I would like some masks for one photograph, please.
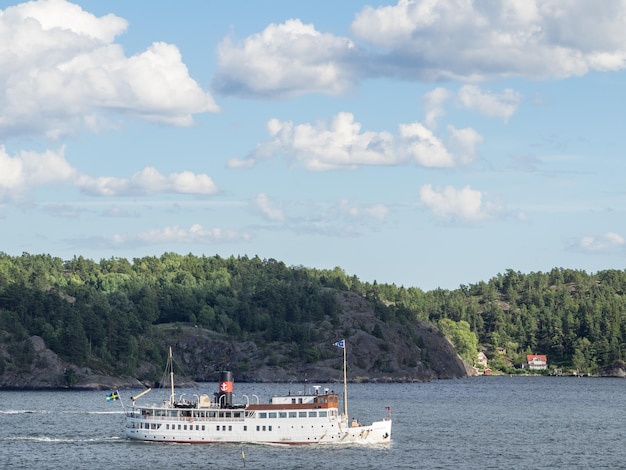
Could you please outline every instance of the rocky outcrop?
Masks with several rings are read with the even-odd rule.
[[[5,364],[4,373],[0,375],[0,389],[52,389],[65,388],[88,389],[105,389],[128,388],[142,386],[136,378],[124,377],[119,377],[97,373],[88,367],[81,367],[62,360],[58,355],[46,347],[44,340],[38,336],[33,336],[25,341],[31,344],[25,344],[23,349],[32,351],[32,360],[27,368],[18,368],[12,364],[12,351],[3,344],[0,348],[0,352]]]
[[[620,360],[616,360],[611,366],[604,368],[600,370],[600,375],[607,377],[613,377],[626,378],[626,363]]]
[[[434,326],[416,321],[381,321],[367,301],[357,294],[350,292],[338,292],[337,299],[342,308],[339,324],[334,326],[328,321],[308,326],[319,340],[302,351],[302,345],[265,342],[262,337],[237,340],[196,326],[163,325],[157,330],[155,339],[164,346],[172,346],[179,375],[200,382],[218,381],[220,371],[232,370],[238,382],[338,382],[342,380],[343,351],[333,343],[345,338],[347,347],[348,380],[352,382],[415,382],[466,377],[469,371],[450,343]],[[34,352],[29,368],[18,370],[8,366],[0,377],[0,389],[28,388],[37,389],[71,387],[78,389],[118,389],[140,387],[160,381],[165,364],[139,364],[134,377],[116,377],[65,362],[46,346],[41,338],[35,336],[30,338]],[[10,365],[11,352],[3,348],[0,352]]]

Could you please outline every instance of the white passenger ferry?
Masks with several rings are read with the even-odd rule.
[[[177,400],[175,395],[171,352],[169,362],[171,391],[170,398],[159,404],[136,405],[136,400],[147,393],[149,389],[136,397],[132,397],[132,406],[126,410],[126,421],[125,434],[127,438],[144,441],[187,443],[262,443],[299,445],[304,444],[389,444],[391,437],[391,410],[387,407],[387,416],[382,420],[363,426],[355,420],[349,421],[347,409],[347,393],[345,367],[345,342],[336,343],[344,348],[344,411],[339,413],[339,395],[313,386],[313,392],[293,395],[272,396],[268,403],[260,403],[258,397],[252,402],[244,394],[245,404],[233,404],[233,381],[231,372],[221,372],[218,391],[212,400],[208,395],[200,395],[195,401]]]

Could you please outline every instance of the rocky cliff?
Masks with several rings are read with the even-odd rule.
[[[340,292],[336,296],[342,308],[339,326],[334,327],[328,322],[308,326],[316,329],[317,343],[308,347],[309,354],[304,360],[297,344],[268,343],[259,338],[249,337],[244,340],[238,340],[190,325],[162,325],[154,332],[162,346],[172,346],[175,359],[188,378],[201,382],[218,380],[220,370],[232,370],[238,382],[292,382],[306,380],[318,382],[342,381],[343,351],[333,343],[345,338],[347,347],[348,380],[352,382],[413,382],[466,377],[471,370],[461,360],[452,346],[434,326],[415,322],[383,322],[377,317],[370,304],[358,295],[350,292]],[[77,389],[107,389],[140,387],[158,381],[165,364],[140,364],[133,377],[123,377],[95,372],[89,368],[65,362],[46,346],[40,337],[32,337],[26,340],[31,342],[34,352],[28,368],[5,367],[0,377],[0,388],[9,389],[25,388],[36,389],[58,388],[70,386]],[[0,353],[5,359],[5,364],[11,364],[11,350],[0,344]]]

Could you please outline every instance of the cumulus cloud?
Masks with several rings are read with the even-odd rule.
[[[174,173],[168,176],[164,176],[154,168],[147,167],[128,178],[103,177],[93,178],[84,175],[77,179],[77,184],[84,193],[99,196],[144,196],[162,193],[172,193],[202,195],[210,195],[218,192],[218,188],[210,177],[205,174],[195,174],[190,172]]]
[[[102,177],[94,178],[79,172],[66,160],[63,147],[58,151],[48,150],[42,153],[23,151],[14,156],[10,156],[4,147],[0,147],[0,201],[7,200],[19,201],[26,198],[37,188],[59,185],[76,187],[85,193],[95,196],[144,196],[162,193],[187,194],[203,196],[215,194],[220,190],[208,175],[189,172],[175,173],[165,176],[152,167],[147,167],[128,178]]]
[[[218,71],[213,84],[222,93],[261,97],[294,96],[306,93],[338,94],[346,91],[365,78],[389,77],[423,81],[454,80],[473,82],[510,77],[541,79],[580,76],[593,71],[614,71],[626,68],[626,0],[604,0],[600,2],[585,0],[530,0],[499,2],[460,0],[400,0],[394,5],[375,7],[368,6],[355,15],[351,28],[353,38],[341,37],[318,31],[312,25],[293,19],[281,24],[271,24],[260,33],[252,35],[238,42],[228,37],[219,46]]]
[[[521,99],[521,94],[511,89],[506,89],[500,94],[496,94],[489,92],[483,92],[477,85],[465,85],[458,91],[458,97],[463,106],[474,109],[487,116],[500,118],[507,122],[517,109]]]
[[[304,24],[298,19],[291,19],[282,24],[271,24],[263,32],[250,36],[240,43],[236,43],[230,38],[225,38],[218,48],[218,72],[213,82],[214,88],[225,94],[236,94],[271,97],[288,97],[308,93],[324,93],[333,95],[341,93],[351,88],[355,81],[355,72],[350,64],[357,51],[352,40],[318,32],[312,24]]]
[[[623,250],[626,246],[626,240],[619,234],[611,232],[598,236],[587,235],[582,237],[577,243],[577,248],[583,251],[597,253],[613,252]]]
[[[401,124],[397,136],[386,131],[374,132],[361,130],[361,124],[355,121],[352,113],[343,112],[336,115],[330,124],[322,122],[314,124],[295,124],[290,121],[269,120],[267,127],[273,140],[257,145],[256,149],[243,159],[234,159],[229,162],[230,168],[250,168],[257,162],[277,155],[281,155],[311,171],[350,170],[363,166],[397,165],[412,161],[420,166],[431,167],[451,167],[469,163],[474,159],[477,145],[482,141],[482,137],[472,129],[457,129],[452,126],[448,126],[446,135],[442,140],[421,123]]]
[[[354,116],[350,113],[338,113],[329,125],[325,123],[295,125],[290,121],[282,122],[274,118],[268,122],[267,128],[273,140],[259,145],[244,161],[246,165],[238,164],[236,159],[228,164],[232,167],[249,166],[255,162],[280,154],[286,155],[289,159],[313,171],[321,171],[341,169],[353,169],[363,165],[389,165],[398,163],[399,158],[393,151],[393,136],[386,132],[361,132],[361,124],[354,121]]]
[[[252,203],[253,207],[257,209],[264,217],[271,221],[285,221],[285,216],[282,210],[276,207],[276,205],[265,192],[257,195],[252,199]]]
[[[127,58],[121,46],[114,43],[115,38],[127,29],[127,21],[111,14],[98,18],[66,0],[41,0],[21,4],[0,11],[0,108],[4,111],[0,117],[0,137],[19,135],[44,135],[50,138],[57,138],[83,128],[97,129],[106,125],[108,113],[130,114],[145,119],[183,126],[193,124],[193,114],[219,110],[210,94],[202,90],[190,76],[177,46],[156,42],[143,52]]]
[[[27,196],[31,189],[42,186],[58,185],[75,180],[80,175],[65,159],[63,147],[57,152],[49,150],[43,153],[24,151],[19,152],[16,156],[9,156],[4,146],[0,146],[0,200],[19,200]]]
[[[433,212],[437,216],[448,219],[457,219],[470,222],[480,221],[490,218],[497,209],[496,205],[485,200],[483,193],[468,186],[458,189],[451,186],[446,186],[443,188],[434,188],[429,184],[421,187],[419,191],[419,197],[422,204]]]
[[[399,0],[395,6],[367,7],[357,14],[352,26],[353,35],[370,46],[384,51],[381,66],[385,66],[389,72],[424,80],[446,79],[477,80],[515,76],[531,78],[561,78],[583,75],[591,71],[614,71],[626,67],[626,30],[623,26],[626,15],[626,3],[622,0],[608,0],[598,3],[581,0],[529,0],[509,2],[475,2],[467,0]]]

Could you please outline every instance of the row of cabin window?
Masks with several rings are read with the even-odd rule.
[[[171,425],[171,430],[176,430],[176,426],[178,430],[194,430],[194,425],[186,425]],[[216,431],[232,431],[232,425],[221,425],[223,426],[217,425],[216,427]],[[272,426],[267,426],[256,426],[256,431],[272,431]],[[195,430],[198,431],[200,430],[205,431],[205,425],[195,425]],[[157,429],[156,425],[152,423],[152,429]],[[166,429],[169,430],[170,429],[170,425],[166,423]],[[146,429],[150,429],[149,423],[146,423]],[[247,431],[247,426],[244,426],[242,430]]]
[[[258,413],[260,419],[271,418],[293,418],[300,417],[298,418],[315,417],[328,417],[328,411],[298,411],[300,412],[292,411],[289,412],[262,412]]]

